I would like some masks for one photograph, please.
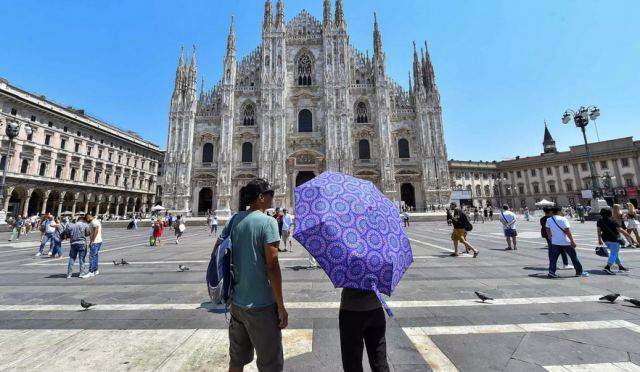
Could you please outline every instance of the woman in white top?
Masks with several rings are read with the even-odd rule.
[[[627,203],[626,206],[627,206],[626,223],[625,222],[627,233],[635,235],[635,246],[640,249],[640,236],[638,230],[639,224],[638,219],[638,215],[637,211],[635,207],[632,203]]]

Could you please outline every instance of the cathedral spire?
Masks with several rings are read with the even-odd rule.
[[[381,35],[379,29],[376,12],[374,12],[374,30],[373,34],[374,42],[374,54],[377,58],[381,58],[383,53],[382,48],[382,44]]]
[[[545,119],[544,124],[545,128],[544,137],[543,143],[544,153],[556,153],[557,151],[555,141],[551,135],[548,129],[547,124]]]
[[[425,40],[425,52],[426,58],[424,66],[424,70],[426,86],[426,90],[438,90],[435,82],[435,75],[432,62],[430,58],[430,54],[429,54],[427,42]]]
[[[227,55],[235,55],[236,46],[236,42],[234,26],[234,18],[232,15],[231,20],[230,30],[229,32],[227,46]]]
[[[204,87],[205,85],[205,80],[203,75],[201,78],[201,83],[200,96],[203,97],[205,93]]]
[[[272,4],[271,0],[266,0],[265,3],[264,17],[263,24],[263,30],[268,32],[271,28],[273,20],[272,15]]]
[[[414,83],[416,91],[416,93],[420,89],[419,87],[422,82],[422,76],[420,63],[418,55],[415,40],[413,43],[413,63]]]
[[[181,47],[181,51],[179,59],[179,67],[182,67],[184,63],[184,47]]]
[[[344,18],[343,7],[343,5],[342,0],[336,0],[335,8],[335,23],[338,28],[342,28],[342,27],[346,26]]]
[[[323,23],[324,27],[329,27],[331,24],[331,0],[324,0],[323,5]]]
[[[284,4],[283,0],[277,0],[276,8],[276,28],[280,30],[284,29]]]
[[[193,50],[191,62],[191,68],[197,68],[196,57],[196,46],[194,43],[193,48]]]

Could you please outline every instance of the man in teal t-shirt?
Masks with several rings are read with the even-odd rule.
[[[233,257],[233,294],[229,329],[230,351],[229,372],[242,371],[243,367],[253,360],[254,349],[257,356],[257,364],[261,370],[274,371],[282,371],[284,364],[281,331],[288,325],[288,315],[284,307],[281,274],[277,256],[280,239],[276,220],[263,212],[272,206],[274,191],[265,179],[257,179],[252,181],[244,188],[242,197],[250,206],[249,210],[240,212],[227,224],[221,234],[217,244],[232,231]]]

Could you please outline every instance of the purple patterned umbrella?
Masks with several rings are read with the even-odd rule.
[[[295,226],[293,235],[317,261],[327,274],[336,288],[350,288],[374,290],[389,312],[379,292],[390,296],[413,260],[410,243],[404,231],[398,210],[394,203],[384,196],[372,182],[335,172],[327,171],[295,189],[296,202],[295,209]]]

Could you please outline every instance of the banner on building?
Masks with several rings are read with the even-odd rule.
[[[582,198],[583,199],[591,199],[593,198],[593,194],[592,190],[581,190]]]

